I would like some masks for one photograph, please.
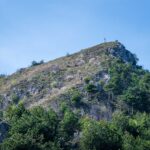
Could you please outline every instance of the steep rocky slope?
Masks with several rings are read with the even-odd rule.
[[[24,101],[27,108],[32,108],[30,107],[41,105],[45,107],[52,107],[55,111],[59,110],[63,102],[67,103],[74,111],[78,111],[80,106],[80,112],[82,115],[87,114],[97,119],[105,118],[108,119],[111,117],[112,111],[111,104],[108,99],[108,95],[103,90],[101,86],[102,81],[105,85],[110,78],[108,72],[109,64],[116,59],[121,59],[125,62],[134,65],[136,61],[135,56],[127,50],[122,44],[117,41],[111,42],[104,43],[85,49],[84,49],[77,53],[64,57],[59,58],[50,62],[35,66],[19,70],[15,73],[7,77],[0,79],[0,109],[5,110],[9,104],[17,104],[20,100]],[[71,101],[72,97],[70,96],[77,93],[80,94],[81,100],[79,108]],[[93,94],[85,88],[88,86],[86,82],[90,82],[91,85],[96,87],[97,94]]]

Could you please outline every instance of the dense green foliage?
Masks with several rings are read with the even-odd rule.
[[[112,65],[109,70],[110,77],[111,77],[109,82],[105,85],[105,89],[108,93],[111,92],[113,96],[112,100],[113,100],[115,104],[121,104],[121,102],[125,102],[128,106],[128,111],[132,111],[132,113],[137,111],[144,112],[150,112],[150,74],[149,72],[144,70],[140,67],[138,66],[134,66],[130,64],[127,64],[119,60],[116,60]]]
[[[54,111],[50,110],[44,110],[44,109],[40,107],[36,107],[30,110],[26,110],[21,102],[17,107],[15,106],[10,106],[5,115],[6,118],[10,126],[10,129],[8,134],[8,138],[6,138],[1,146],[1,149],[8,150],[18,150],[22,149],[27,150],[33,149],[31,150],[44,149],[55,149],[55,150],[63,148],[64,149],[69,149],[70,143],[69,143],[73,137],[74,131],[75,133],[78,128],[78,119],[76,115],[67,109],[61,117],[63,118],[61,120]]]
[[[100,120],[102,121],[97,121],[86,117],[79,119],[77,115],[72,112],[68,109],[58,115],[54,111],[50,110],[45,110],[40,107],[36,107],[30,110],[25,109],[22,103],[17,106],[12,106],[6,111],[5,117],[10,125],[10,129],[7,137],[0,146],[0,149],[5,150],[44,150],[48,149],[53,150],[68,150],[72,149],[93,150],[127,150],[131,149],[136,150],[146,150],[150,148],[150,116],[145,113],[137,113],[131,116],[128,116],[122,113],[115,113],[111,122]]]
[[[99,150],[97,149],[108,150],[108,149],[115,150],[121,148],[121,137],[115,128],[111,126],[108,122],[102,121],[99,122],[94,120],[89,119],[85,119],[84,121],[83,119],[83,136],[81,138],[81,149],[86,150]]]

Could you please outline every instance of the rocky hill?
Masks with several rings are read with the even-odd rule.
[[[10,76],[0,75],[0,149],[5,150],[18,150],[22,149],[33,150],[44,150],[48,149],[57,150],[77,150],[81,149],[86,150],[97,150],[101,149],[106,150],[127,150],[131,149],[135,150],[139,149],[144,150],[150,149],[150,77],[150,72],[137,65],[137,57],[129,51],[118,41],[113,42],[107,42],[82,50],[77,53],[56,59],[46,63],[33,61],[31,66],[27,68],[22,68]]]
[[[0,79],[0,106],[1,110],[5,110],[9,104],[17,104],[20,100],[24,101],[27,108],[32,108],[30,107],[41,105],[45,107],[50,107],[57,111],[59,110],[60,106],[63,102],[67,103],[75,112],[78,108],[72,103],[70,93],[79,93],[82,98],[80,108],[82,115],[87,114],[93,117],[98,119],[105,118],[111,118],[112,110],[110,106],[110,102],[108,100],[108,96],[103,90],[101,84],[102,82],[107,83],[110,77],[108,73],[109,66],[114,60],[119,59],[123,60],[125,63],[129,63],[133,65],[136,63],[136,59],[134,55],[130,52],[119,42],[115,41],[116,42],[110,42],[104,43],[82,50],[77,53],[56,59],[47,63],[26,68],[18,70],[17,72],[7,77]],[[86,88],[88,82],[94,87],[96,87],[97,92],[96,96],[86,90]]]

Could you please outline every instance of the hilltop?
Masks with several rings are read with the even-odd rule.
[[[150,74],[148,70],[144,70],[141,66],[137,65],[138,60],[135,54],[126,49],[124,45],[117,41],[112,42],[106,42],[89,48],[83,49],[74,54],[65,56],[46,63],[33,61],[30,67],[21,69],[9,76],[0,76],[0,148],[4,150],[18,150],[23,149],[34,150],[44,150],[48,149],[57,150],[77,150],[81,149],[86,150],[97,150],[101,149],[106,150],[127,150],[131,149],[136,150],[138,149],[143,150],[150,148],[150,115]]]
[[[56,110],[58,109],[60,101],[63,101],[63,96],[65,100],[66,93],[72,88],[76,88],[80,90],[84,96],[85,102],[90,107],[94,107],[92,111],[97,111],[97,109],[102,109],[97,107],[97,102],[94,104],[90,104],[87,100],[87,94],[85,90],[84,92],[85,80],[90,77],[92,84],[99,86],[99,90],[101,91],[100,81],[104,80],[106,83],[109,79],[108,71],[110,63],[116,59],[120,59],[127,63],[135,64],[136,60],[135,56],[127,50],[125,48],[122,44],[117,41],[114,42],[110,42],[104,43],[82,50],[77,53],[67,56],[56,59],[47,63],[18,70],[17,72],[1,80],[0,85],[1,109],[6,109],[8,105],[13,103],[17,103],[21,100],[24,101],[27,108],[32,108],[30,107],[41,105],[45,107],[51,107]],[[106,100],[106,94],[105,97],[100,97],[94,100],[99,102],[99,98],[103,104]],[[101,107],[105,107],[104,103]],[[90,113],[96,113],[92,112]]]

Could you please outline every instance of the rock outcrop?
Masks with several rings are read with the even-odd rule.
[[[0,122],[0,144],[6,136],[9,128],[8,124],[4,122]]]

